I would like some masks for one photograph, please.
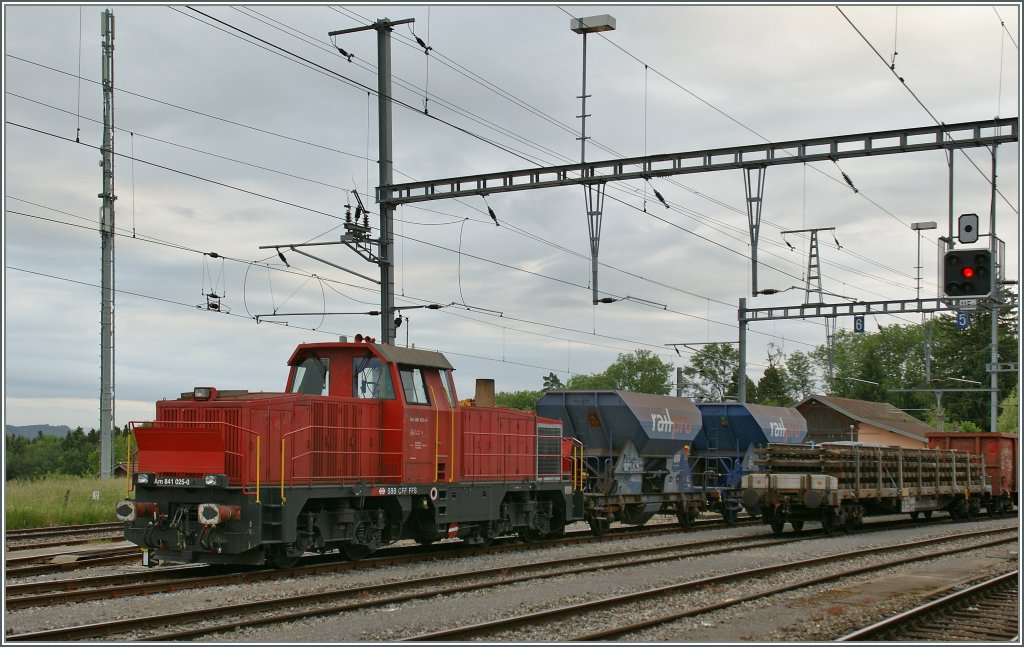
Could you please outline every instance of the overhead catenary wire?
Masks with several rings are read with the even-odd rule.
[[[220,120],[238,126],[251,129],[255,131],[276,136],[299,143],[315,146],[334,152],[364,159],[369,163],[370,157],[367,155],[365,156],[338,150],[309,142],[304,141],[296,138],[284,135],[253,126],[222,118],[192,109],[183,107],[175,104],[132,92],[122,89],[121,92],[129,94],[152,101],[197,114],[202,116]],[[29,61],[15,56],[11,56],[14,60],[18,60],[35,65],[63,74],[74,76],[74,75],[68,73],[51,67],[39,64],[33,61]],[[836,267],[857,273],[866,274],[843,265],[835,264]],[[862,260],[871,260],[860,254],[846,250],[846,253],[850,253],[858,258]],[[684,186],[683,187],[697,195],[710,199],[710,196],[705,196],[699,192]],[[691,210],[685,210],[692,218],[696,215],[700,215],[699,213]],[[716,223],[721,226],[725,226],[725,223],[711,218],[710,221]],[[764,224],[781,229],[781,227],[764,220]],[[891,271],[902,275],[904,272],[890,268],[886,268]],[[735,211],[739,212],[739,210],[724,204],[725,203],[718,203]],[[265,170],[270,170],[258,165],[252,165],[257,168],[261,168]],[[629,190],[618,187],[614,187],[618,190],[623,191]],[[782,259],[779,257],[783,261],[788,263],[792,262],[787,259]],[[200,149],[189,148],[191,147],[185,147],[185,148],[198,151]],[[877,264],[877,261],[872,260],[873,264]],[[678,207],[673,210],[679,211]],[[225,159],[232,159],[221,156]],[[175,146],[179,144],[171,144]],[[415,181],[415,178],[410,178]],[[877,280],[878,277],[873,277]],[[95,81],[89,81],[95,83]],[[738,232],[738,228],[735,228]],[[701,216],[705,218],[707,217]],[[913,278],[908,276],[909,278]]]
[[[508,98],[514,102],[528,109],[533,113],[544,117],[550,122],[558,125],[570,133],[575,133],[575,131],[572,127],[557,121],[555,119],[541,113],[535,108],[519,100],[512,95],[502,90],[493,84],[487,81],[478,75],[473,74],[472,76],[466,75],[475,80],[485,87],[487,87],[498,93],[502,96]],[[365,23],[368,19],[353,12],[349,11],[343,12],[333,7],[331,8],[340,13],[346,13],[351,14],[357,17],[357,20]],[[889,212],[869,198],[867,199],[875,206],[892,217],[902,222],[899,218],[890,212]],[[605,146],[596,143],[599,147],[620,157],[623,155]],[[540,147],[540,145],[520,137],[517,137],[519,141],[523,141],[536,147]],[[844,174],[844,178],[849,185],[853,188],[855,192],[859,193],[859,191],[853,186],[849,179],[849,177]],[[376,71],[376,67],[369,63],[364,67],[371,71]],[[679,186],[684,186],[674,179],[669,178],[668,181],[673,184]],[[769,141],[751,129],[746,128],[766,141]],[[304,40],[307,42],[315,42],[312,38],[307,36]],[[767,222],[764,223],[781,229],[783,227]],[[474,120],[478,123],[484,123],[479,119],[474,116]],[[562,156],[558,157],[564,161],[569,159],[568,157]],[[485,122],[489,127],[493,127],[495,125],[490,122]],[[676,85],[689,92],[689,91],[673,81],[672,82]],[[630,56],[639,61],[639,59],[627,52],[626,53]],[[542,147],[544,151],[553,152],[549,149]],[[662,198],[661,201],[667,207],[666,201]],[[814,168],[817,172],[822,173],[821,169]],[[869,260],[859,255],[858,255],[863,260]],[[400,77],[395,77],[396,80],[401,81]],[[843,266],[836,266],[839,267],[843,267],[843,269],[850,269]],[[293,31],[300,33],[298,30],[290,29]],[[693,192],[698,195],[704,195],[697,192]],[[621,50],[625,52],[625,50],[616,45]],[[503,131],[507,134],[511,134],[507,131]],[[405,36],[399,34],[400,38]],[[738,213],[741,210],[735,209]],[[466,114],[463,110],[461,114]],[[410,46],[415,47],[415,46],[410,44]],[[723,112],[720,109],[719,112]],[[687,187],[683,187],[692,190]],[[877,261],[873,261],[874,264]],[[911,278],[908,274],[908,278]],[[663,76],[664,78],[668,78]]]
[[[552,329],[565,331],[588,336],[630,343],[640,346],[660,349],[662,345],[635,340],[599,333],[593,333],[580,329],[554,324],[535,321],[483,308],[471,306],[463,303],[463,307],[476,312],[493,315],[505,321],[513,321]],[[347,285],[352,288],[371,292],[375,290],[366,286],[362,286],[325,278],[311,273],[292,268],[287,270],[261,262],[235,258],[217,253],[218,257],[227,261],[241,263],[247,265],[246,275],[253,266],[263,267],[268,273],[272,271],[289,273],[302,278],[307,281],[314,278],[333,290],[332,284],[338,284]],[[136,240],[144,242],[162,245],[207,256],[209,253],[182,245],[140,236]],[[7,210],[8,213],[25,216],[60,224],[96,231],[98,230],[95,224],[85,225],[77,225],[21,212]],[[273,292],[273,284],[271,280],[270,285],[272,305],[274,311],[280,308],[294,293],[283,302],[278,304]],[[408,298],[414,302],[437,303],[438,299],[425,299],[413,297]],[[751,329],[752,333],[774,338],[775,335]],[[698,316],[671,310],[667,310],[674,314],[682,314],[699,319],[704,319]],[[736,324],[714,321],[708,321],[718,324],[739,328]],[[577,343],[591,346],[591,342],[573,339]],[[540,333],[516,329],[520,332],[545,336]],[[250,318],[255,318],[251,313],[246,302],[245,308]],[[814,343],[798,342],[809,347],[815,347]],[[127,234],[115,232],[115,235],[127,236]],[[243,288],[243,298],[244,300],[246,291]],[[68,213],[56,209],[60,213]],[[45,208],[49,208],[42,205],[36,205]],[[755,363],[751,366],[760,366]],[[587,288],[583,285],[582,290]],[[359,302],[366,304],[370,302]]]
[[[894,68],[889,68],[892,73],[911,96],[936,124],[941,126],[942,123],[931,111],[910,87],[904,78],[897,73]],[[837,10],[880,60],[885,64],[885,60],[868,38],[859,29],[840,7],[836,6]],[[989,184],[993,184],[993,179],[988,177],[985,172],[978,166],[970,156],[965,153],[964,156],[967,160]],[[1017,210],[997,186],[995,191],[1015,214],[1019,214],[1018,208]],[[984,147],[992,153],[992,149],[989,145]],[[955,151],[951,149],[948,154],[953,155]]]
[[[210,182],[213,184],[233,189],[259,197],[264,198],[303,210],[341,220],[341,217],[326,212],[296,204],[291,202],[268,196],[242,188],[200,176],[195,174],[182,171],[144,160],[138,160],[142,163],[154,166],[166,170],[178,173],[196,179]],[[8,121],[7,124],[20,127],[59,139],[66,141],[71,141],[62,136]],[[651,216],[685,231],[689,231],[674,223],[671,223],[657,216]],[[713,243],[721,246],[724,249],[733,253],[736,253],[742,256],[742,252],[728,248],[717,243]],[[575,285],[570,282],[555,278],[554,280],[571,285]],[[634,209],[639,210],[634,204],[622,203]],[[540,276],[542,275],[525,270],[520,270],[522,271]],[[88,146],[88,143],[76,142],[81,145]],[[509,268],[513,267],[506,264],[499,264]],[[702,298],[706,298],[701,295],[690,293]],[[495,262],[489,259],[482,259],[488,262]],[[787,274],[793,278],[799,278],[794,275]],[[444,249],[451,250],[442,246],[438,246]],[[118,153],[117,156],[125,156],[122,154]],[[700,236],[694,232],[690,232],[695,235]],[[705,239],[711,242],[715,242],[709,239]],[[614,196],[612,200],[617,200]],[[402,239],[409,239],[407,237]]]

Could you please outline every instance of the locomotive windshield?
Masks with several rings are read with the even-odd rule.
[[[296,368],[292,383],[289,389],[290,393],[301,393],[311,395],[328,395],[328,372],[329,360],[314,356],[305,358]]]
[[[395,395],[388,367],[379,358],[372,356],[353,358],[353,396],[357,398],[370,399],[394,399]]]

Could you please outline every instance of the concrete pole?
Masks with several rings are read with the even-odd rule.
[[[999,308],[1001,297],[999,293],[1002,276],[1002,267],[998,264],[995,211],[996,213],[997,146],[993,145],[992,150],[992,165],[990,211],[990,253],[993,260],[991,311],[991,368],[990,379],[991,395],[990,432],[996,432],[997,426],[999,401],[998,380],[998,337],[999,329],[998,324]]]
[[[746,309],[746,298],[739,298],[739,356],[738,379],[738,400],[740,404],[746,404],[746,363],[747,343],[746,336],[747,332]]]
[[[380,19],[375,24],[378,36],[378,101],[379,123],[379,184],[381,189],[380,202],[380,233],[379,252],[381,303],[381,337],[383,343],[395,344],[396,328],[394,321],[394,266],[392,261],[394,241],[394,218],[395,206],[390,202],[393,179],[392,166],[393,162],[392,143],[392,100],[390,34],[392,30],[388,19]]]
[[[113,101],[114,75],[113,62],[114,18],[111,11],[107,10],[101,13],[102,57],[103,124],[102,163],[103,192],[97,197],[102,198],[100,217],[101,249],[101,281],[100,436],[99,474],[101,478],[110,478],[112,471],[111,442],[114,412],[114,330],[113,326],[114,310],[114,162],[114,112]]]

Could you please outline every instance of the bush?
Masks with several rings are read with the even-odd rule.
[[[6,528],[11,530],[23,528],[113,522],[117,520],[114,511],[117,501],[126,498],[126,480],[122,478],[99,479],[86,477],[51,476],[40,479],[6,481],[5,489]],[[93,500],[93,491],[99,492],[99,500]]]

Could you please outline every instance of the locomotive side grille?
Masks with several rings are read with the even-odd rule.
[[[382,478],[381,434],[387,432],[378,427],[379,410],[372,408],[365,402],[347,402],[314,400],[309,405],[310,413],[308,475],[313,480],[335,479],[347,482],[362,480],[378,480]],[[394,480],[399,477],[396,473],[386,480]]]
[[[312,457],[311,474],[313,478],[333,476],[338,474],[339,452],[337,423],[345,424],[340,420],[338,404],[331,402],[321,402],[313,401],[311,409],[311,434],[312,446],[316,450]]]
[[[559,479],[561,474],[561,440],[562,436],[560,427],[540,424],[537,428],[537,476],[542,479]]]

